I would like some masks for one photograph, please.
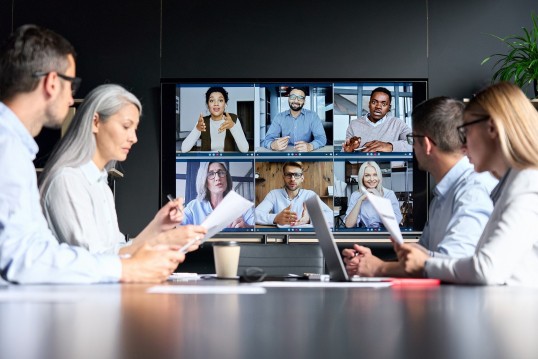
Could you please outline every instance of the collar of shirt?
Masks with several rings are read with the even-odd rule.
[[[501,194],[506,183],[506,181],[511,171],[510,167],[506,172],[504,176],[499,180],[499,182],[490,193],[490,197],[492,200],[494,205],[495,205]]]
[[[28,130],[21,121],[11,109],[7,107],[4,103],[0,102],[0,117],[6,120],[1,125],[6,127],[10,130],[14,132],[21,140],[34,159],[38,151],[38,146]]]
[[[374,127],[380,126],[381,125],[387,121],[388,117],[388,113],[381,119],[375,123],[370,120],[369,117],[370,113],[369,112],[366,116],[366,122],[369,126]]]
[[[84,175],[88,180],[91,184],[96,183],[102,182],[107,183],[108,174],[107,174],[106,170],[99,170],[97,166],[95,165],[93,161],[89,161],[89,162],[85,164],[80,167]]]
[[[434,192],[435,196],[439,196],[444,197],[444,196],[464,173],[473,167],[469,162],[468,157],[464,156],[448,171],[442,179],[436,186]]]
[[[297,119],[302,116],[305,116],[306,115],[303,107],[300,111],[300,113],[297,117],[293,117],[293,115],[291,113],[291,109],[287,111],[286,112],[286,116],[288,116],[292,118],[293,119]]]

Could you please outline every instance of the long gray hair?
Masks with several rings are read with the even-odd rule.
[[[53,152],[49,158],[43,172],[40,176],[39,181],[40,192],[42,200],[44,200],[48,187],[55,176],[60,170],[66,167],[78,167],[88,162],[92,159],[96,149],[96,141],[92,129],[94,115],[97,113],[101,122],[105,122],[127,104],[132,104],[136,106],[141,114],[142,109],[140,101],[131,93],[119,85],[111,84],[105,84],[97,87],[88,94],[77,111],[66,133],[57,144]],[[107,171],[114,166],[116,161],[111,161],[104,166]]]

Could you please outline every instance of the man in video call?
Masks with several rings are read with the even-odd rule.
[[[295,226],[311,225],[311,221],[305,206],[304,202],[313,196],[318,196],[314,191],[303,189],[302,184],[304,180],[304,174],[303,167],[301,162],[285,162],[282,168],[284,184],[283,188],[271,190],[260,204],[256,207],[255,212],[256,223],[264,225]],[[326,204],[322,203],[323,213],[328,224],[332,227],[334,222],[333,216],[333,212]]]
[[[346,132],[346,140],[342,146],[343,151],[348,152],[358,151],[365,152],[411,152],[412,146],[407,143],[406,135],[412,132],[407,124],[399,118],[388,115],[391,108],[392,94],[387,88],[379,87],[372,91],[369,103],[369,113],[351,121]]]
[[[276,151],[283,151],[289,146],[293,146],[294,150],[298,152],[307,152],[315,150],[326,145],[327,141],[325,132],[319,116],[314,112],[303,108],[306,98],[306,91],[300,88],[293,88],[290,92],[288,100],[290,109],[280,113],[275,116],[272,121],[265,138],[262,142],[263,147]]]
[[[418,243],[419,247],[433,257],[444,257],[459,258],[472,256],[478,241],[493,209],[490,193],[498,182],[487,172],[479,174],[474,171],[474,167],[463,153],[456,127],[462,123],[463,110],[464,106],[461,102],[447,97],[437,97],[424,102],[416,108],[413,114],[413,133],[408,135],[409,142],[412,144],[420,169],[428,171],[435,181],[434,198],[429,207],[429,218]],[[355,244],[353,249],[346,249],[342,252],[349,275],[372,276],[407,276],[398,262],[385,262],[374,256],[369,248]]]

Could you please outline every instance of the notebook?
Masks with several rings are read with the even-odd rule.
[[[337,281],[341,282],[345,281],[362,282],[390,282],[394,286],[437,286],[441,283],[439,279],[429,278],[403,278],[361,277],[357,276],[349,277],[346,270],[336,242],[328,225],[324,218],[322,209],[320,204],[320,200],[316,195],[305,201],[306,206],[318,240],[328,269],[331,281]]]

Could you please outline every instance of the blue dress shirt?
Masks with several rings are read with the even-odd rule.
[[[286,136],[290,136],[288,144],[293,146],[297,141],[303,141],[312,144],[314,150],[326,145],[327,141],[326,135],[320,119],[315,112],[305,109],[301,109],[301,112],[297,118],[292,117],[290,109],[276,115],[272,121],[265,138],[262,143],[262,146],[271,150],[271,143],[277,138]]]
[[[429,218],[419,242],[424,247],[430,250],[430,256],[459,258],[472,256],[479,239],[487,222],[493,210],[493,204],[489,194],[498,182],[488,172],[479,174],[474,171],[474,166],[470,164],[467,157],[463,157],[442,179],[436,186],[434,190],[434,198],[429,207]]]
[[[38,150],[38,146],[22,123],[10,109],[0,102],[0,268],[0,274],[3,279],[13,282],[24,283],[76,283],[117,282],[121,276],[121,263],[118,255],[93,255],[83,248],[60,244],[49,229],[41,208],[35,169],[32,162]]]
[[[262,202],[257,206],[255,211],[256,217],[256,223],[264,225],[274,225],[274,219],[278,214],[292,203],[291,210],[296,213],[299,218],[301,217],[304,209],[303,205],[306,200],[317,195],[314,191],[304,189],[300,189],[296,197],[290,200],[285,189],[281,188],[272,190],[268,193]],[[331,228],[333,227],[334,219],[334,212],[325,203],[321,203],[324,217]]]

